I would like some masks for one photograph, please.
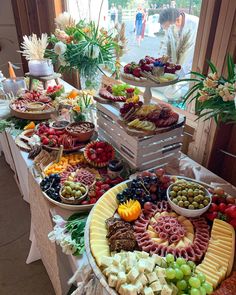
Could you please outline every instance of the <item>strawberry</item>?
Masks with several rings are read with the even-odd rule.
[[[136,67],[133,71],[133,75],[136,77],[141,77],[141,68],[140,67]]]
[[[211,213],[207,213],[206,216],[208,220],[213,221],[214,219],[218,217],[218,213],[215,211]]]
[[[141,69],[144,71],[148,71],[148,72],[152,71],[153,68],[152,65],[148,64],[141,66]]]
[[[213,203],[212,203],[209,209],[209,212],[215,212],[219,211],[217,204]]]
[[[218,196],[217,195],[213,195],[212,198],[212,202],[216,204],[218,203]]]
[[[218,206],[218,210],[222,213],[224,213],[227,207],[228,206],[224,203],[220,203]]]
[[[43,146],[44,145],[48,145],[49,143],[49,139],[48,138],[44,138],[42,141]]]
[[[110,188],[109,184],[103,184],[102,186],[101,184],[101,189],[105,190],[106,191],[110,189]]]
[[[95,160],[97,157],[95,153],[93,154],[91,154],[90,158],[92,159],[90,160]]]
[[[96,186],[101,187],[103,183],[102,181],[97,181],[96,184]]]
[[[95,198],[91,198],[89,202],[91,204],[92,204],[96,203],[97,199]]]
[[[127,74],[131,73],[131,64],[128,64],[124,66],[124,73],[129,73]]]
[[[225,213],[226,215],[234,219],[235,218],[236,220],[236,205],[233,205],[231,206],[227,208],[226,207]]]
[[[104,152],[103,148],[97,148],[96,151],[97,154],[102,154]]]
[[[106,143],[101,141],[97,141],[99,142],[96,142],[96,148],[105,148],[106,147]]]
[[[100,198],[105,192],[105,190],[100,190],[96,192],[96,198]]]
[[[235,230],[236,228],[236,218],[232,219],[229,223],[234,227]]]
[[[133,93],[134,92],[134,88],[127,88],[126,91],[128,93]]]

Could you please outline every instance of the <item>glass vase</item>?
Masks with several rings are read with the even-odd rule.
[[[85,75],[81,75],[80,77],[81,89],[83,90],[87,89],[92,90],[92,89],[97,90],[99,89],[101,82],[101,78],[102,74],[99,70],[95,71],[92,71],[91,69],[91,73]]]

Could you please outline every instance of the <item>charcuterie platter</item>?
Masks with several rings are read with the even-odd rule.
[[[163,169],[159,169],[154,173],[144,172],[132,180],[119,184],[104,194],[92,210],[87,222],[85,233],[87,255],[96,275],[109,294],[210,294],[231,274],[234,260],[235,242],[234,219],[223,221],[219,212],[216,218],[212,218],[212,211],[217,197],[217,202],[222,202],[222,195],[219,189],[214,189],[203,183],[187,178],[176,176],[171,177],[164,174]],[[226,216],[234,205],[226,202],[227,198],[224,194]],[[188,217],[185,211],[192,212],[194,217]],[[174,210],[173,203],[179,208],[178,212]]]

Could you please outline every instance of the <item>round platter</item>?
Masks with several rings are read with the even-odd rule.
[[[11,115],[15,116],[16,117],[21,119],[34,120],[43,120],[50,119],[52,114],[56,114],[56,110],[53,108],[46,111],[34,112],[23,112],[16,110],[13,109],[11,105],[8,107],[10,107]]]
[[[92,137],[91,137],[89,141],[83,142],[78,143],[78,145],[72,148],[68,149],[63,149],[63,152],[68,153],[76,151],[84,148],[89,142],[94,141],[98,138],[98,134],[97,131],[94,131],[94,133]],[[60,148],[58,147],[52,147],[44,145],[43,144],[43,148],[48,151],[59,151]]]
[[[108,284],[107,278],[103,274],[99,266],[101,263],[101,256],[110,256],[110,252],[106,237],[107,233],[105,222],[107,219],[113,216],[117,209],[116,195],[128,186],[128,185],[131,180],[128,180],[117,185],[104,194],[98,201],[90,213],[86,223],[85,234],[85,247],[87,256],[90,264],[97,278],[108,293],[112,295],[117,295],[118,294],[115,289],[111,288]],[[184,179],[189,181],[193,181],[207,188],[213,188],[206,183],[182,176],[172,176],[180,179]]]
[[[93,208],[94,204],[84,205],[75,205],[67,204],[59,202],[56,201],[50,198],[46,193],[42,192],[43,195],[45,199],[46,199],[51,203],[63,209],[70,210],[70,211],[83,212],[88,212]]]
[[[147,78],[142,80],[138,78],[135,80],[133,75],[130,75],[130,78],[125,75],[121,73],[121,80],[126,83],[134,86],[147,87],[163,87],[168,86],[174,84],[179,80],[179,76],[177,74],[173,74],[175,75],[175,78],[172,80],[167,82],[159,83],[153,81]]]

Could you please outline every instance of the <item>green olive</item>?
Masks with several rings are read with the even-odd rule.
[[[75,193],[75,197],[79,198],[80,196],[81,198],[82,194],[80,190],[79,190]]]
[[[187,197],[186,196],[182,196],[182,201],[185,201],[183,202],[187,201]]]
[[[179,201],[178,204],[178,206],[183,207],[184,207],[184,202],[183,201]]]
[[[189,209],[193,210],[194,208],[194,207],[191,203],[188,207],[188,209]]]
[[[186,190],[182,190],[182,194],[183,196],[187,196],[187,194],[188,194]]]
[[[190,201],[185,201],[184,204],[185,207],[188,207],[190,203],[188,202]]]
[[[170,197],[174,197],[172,198],[176,197],[176,192],[175,191],[171,191],[170,193]]]
[[[177,195],[180,196],[182,196],[182,191],[178,191]]]
[[[80,190],[82,193],[83,194],[87,193],[86,192],[86,188],[82,186],[81,185]]]
[[[204,204],[199,204],[199,209],[201,209],[205,207]]]
[[[194,198],[194,202],[199,202],[200,201],[199,196],[195,196]]]
[[[192,204],[194,207],[194,208],[198,208],[199,207],[198,203],[194,201]]]
[[[178,187],[177,186],[173,186],[172,190],[176,192],[178,192]]]
[[[177,205],[178,203],[178,202],[177,198],[175,198],[171,201]]]
[[[199,190],[199,195],[203,195],[204,197],[205,194],[203,190]]]
[[[192,189],[188,189],[188,196],[193,196],[193,194],[194,194]]]
[[[189,197],[188,200],[191,204],[192,203],[194,199],[192,198],[194,197]]]
[[[206,207],[209,203],[209,201],[206,197],[203,201],[203,203]]]

